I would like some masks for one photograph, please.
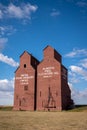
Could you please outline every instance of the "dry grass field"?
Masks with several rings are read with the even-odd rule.
[[[67,111],[59,112],[37,112],[21,111],[0,111],[0,130],[87,130],[87,114],[86,110],[85,112],[65,112]]]

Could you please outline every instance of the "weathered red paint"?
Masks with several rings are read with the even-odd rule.
[[[36,94],[36,83],[37,83],[36,79],[37,75],[37,70],[36,72],[37,65],[39,62],[39,61],[27,52],[25,51],[20,57],[20,65],[16,71],[15,74],[15,82],[14,97],[14,110],[35,110],[36,108],[36,104],[35,106],[36,100],[35,98]]]
[[[20,65],[18,69],[16,70],[15,75],[15,81],[14,100],[14,110],[41,110],[46,111],[61,110],[69,108],[73,103],[72,99],[71,98],[71,93],[70,89],[68,85],[68,71],[62,64],[62,58],[61,56],[56,50],[49,46],[48,46],[43,50],[44,52],[44,56],[43,60],[39,63],[39,61],[31,55],[25,51],[20,57]]]

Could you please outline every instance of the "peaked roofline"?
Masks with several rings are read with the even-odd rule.
[[[20,55],[20,59],[21,57],[24,53],[26,53],[39,62],[41,62],[39,60],[27,51],[26,50]]]
[[[60,57],[62,57],[60,53],[55,49],[51,46],[49,45],[48,45],[42,50],[44,51],[47,47],[51,47],[56,53],[60,55]]]
[[[16,73],[16,72],[20,67],[19,65],[15,71],[13,72]]]
[[[47,47],[51,47],[53,50],[54,48],[49,45],[48,45],[42,50],[44,51]]]
[[[32,55],[27,51],[26,50],[20,55],[20,57],[25,53],[29,53],[27,54]]]

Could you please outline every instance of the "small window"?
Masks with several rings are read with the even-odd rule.
[[[21,106],[21,100],[19,100],[19,106]]]
[[[18,99],[18,95],[16,95],[16,99]]]
[[[28,90],[28,86],[24,86],[24,90],[27,91]]]
[[[40,92],[40,98],[41,96],[41,90]]]
[[[26,64],[24,64],[24,68],[26,68]]]
[[[58,92],[56,92],[56,96],[58,96]]]

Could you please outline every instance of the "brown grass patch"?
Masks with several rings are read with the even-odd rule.
[[[21,111],[0,111],[0,130],[87,130],[87,113],[85,112],[37,112]]]

